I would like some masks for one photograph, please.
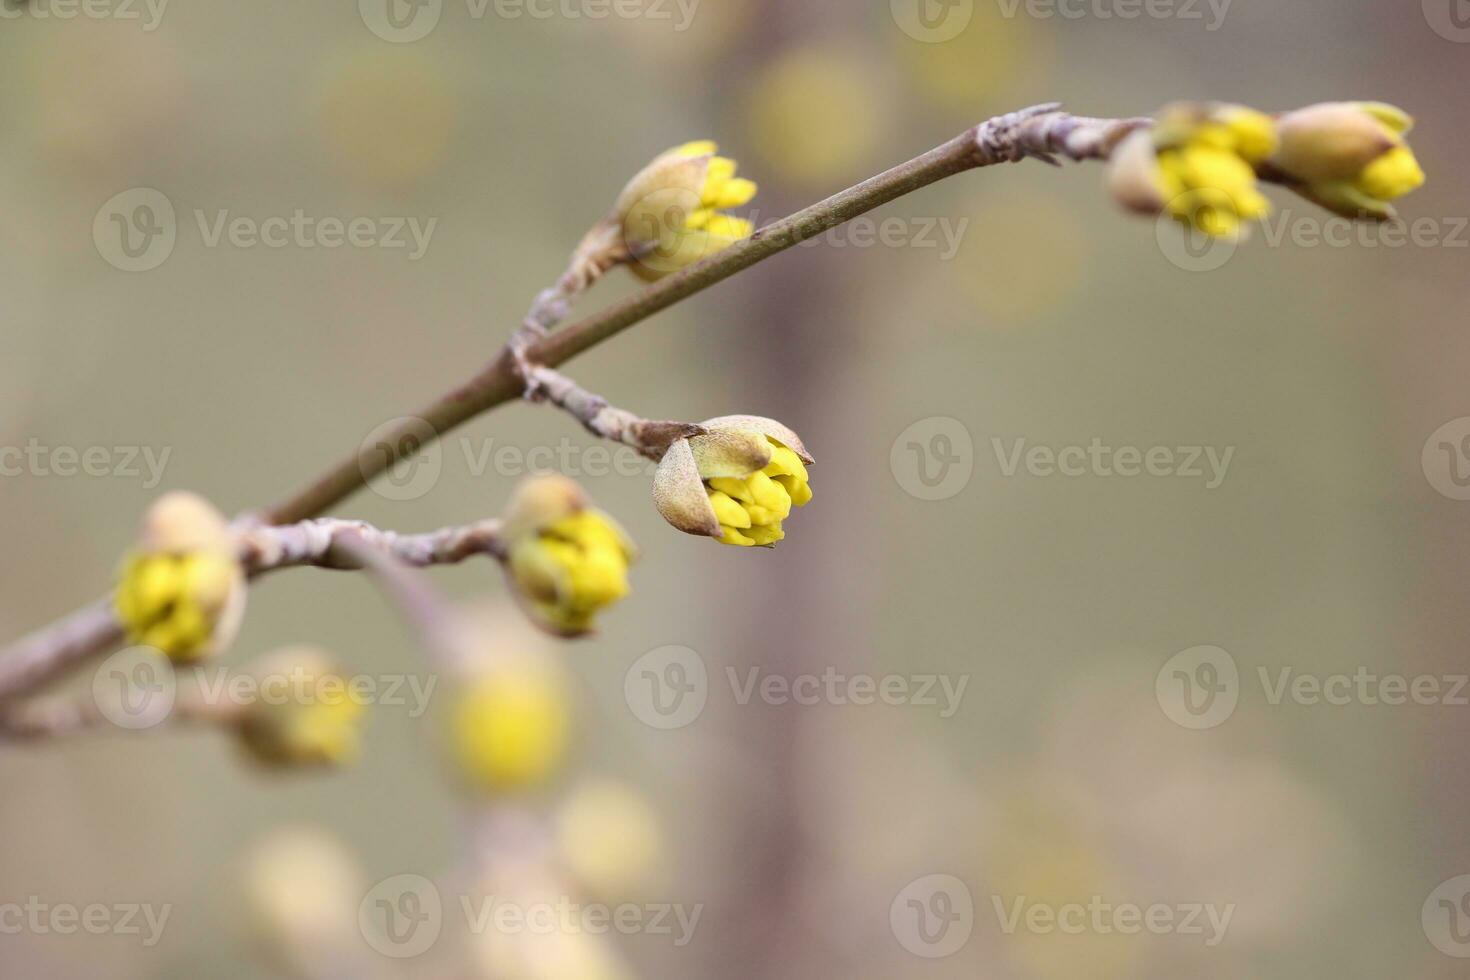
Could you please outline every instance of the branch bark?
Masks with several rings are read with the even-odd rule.
[[[1147,119],[1104,120],[1073,116],[1060,111],[1056,104],[1048,104],[994,118],[922,155],[759,230],[746,239],[530,346],[524,354],[531,363],[556,367],[651,316],[754,265],[860,215],[945,178],[971,169],[1033,157],[1054,163],[1057,155],[1076,160],[1105,159],[1126,134],[1152,123]],[[520,398],[523,388],[512,353],[507,347],[477,375],[428,405],[383,440],[389,449],[362,450],[337,464],[309,486],[266,509],[261,516],[270,523],[289,523],[317,515],[358,490],[402,458],[402,447],[421,449],[422,422],[427,422],[437,437],[500,405]]]
[[[501,523],[497,518],[420,534],[402,534],[377,528],[360,521],[320,519],[285,526],[249,525],[238,529],[239,558],[248,576],[252,578],[283,568],[314,567],[331,570],[357,570],[366,567],[361,548],[367,548],[413,568],[458,563],[482,555],[502,560]],[[30,692],[96,654],[123,644],[126,635],[114,612],[111,597],[104,597],[14,644],[0,656],[0,701]]]
[[[556,367],[667,308],[789,248],[918,189],[970,169],[1032,158],[1055,164],[1058,156],[1073,160],[1105,159],[1130,131],[1153,124],[1150,119],[1096,119],[1069,115],[1052,103],[996,117],[907,162],[763,228],[713,256],[661,280],[636,295],[528,346],[510,342],[475,376],[436,399],[372,447],[363,447],[334,465],[311,484],[252,516],[265,525],[291,525],[313,518],[359,490],[398,461],[424,449],[424,422],[438,439],[471,419],[525,394],[524,375],[531,365]],[[107,601],[102,599],[0,651],[0,699],[29,691],[88,657],[116,646],[124,638]],[[544,302],[548,314],[536,322],[544,328],[562,312],[558,296]]]

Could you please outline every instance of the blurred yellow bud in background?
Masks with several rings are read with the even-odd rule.
[[[507,510],[505,531],[507,575],[537,624],[560,635],[577,636],[591,631],[595,613],[630,594],[627,572],[637,552],[623,529],[607,515],[593,508],[579,485],[568,478],[555,474],[531,477],[519,487]]]
[[[1339,102],[1314,105],[1283,115],[1278,123],[1282,142],[1270,161],[1305,197],[1348,217],[1368,216],[1383,219],[1395,214],[1389,202],[1422,186],[1426,176],[1404,137],[1413,125],[1412,117],[1393,105],[1370,102]]]
[[[159,499],[148,511],[137,548],[125,561],[115,595],[114,608],[131,642],[155,647],[177,663],[196,662],[229,645],[238,632],[245,605],[246,582],[225,517],[206,500],[189,492],[172,492]]]
[[[746,117],[751,140],[764,161],[788,182],[822,186],[847,178],[868,166],[875,157],[888,120],[888,105],[883,88],[875,81],[870,65],[859,54],[838,48],[807,47],[788,52],[757,72],[746,95]]]
[[[262,659],[253,672],[257,680],[257,699],[246,707],[241,720],[242,744],[257,760],[268,765],[287,767],[344,764],[355,760],[360,747],[360,728],[365,709],[348,688],[347,680],[326,652],[308,646],[284,649]]]
[[[571,875],[599,900],[613,904],[643,896],[661,869],[664,845],[658,814],[650,803],[630,786],[613,779],[597,778],[584,781],[562,802],[555,815],[556,842],[559,856]]]
[[[449,726],[452,757],[464,782],[480,791],[497,795],[519,793],[540,788],[560,773],[572,734],[571,696],[564,672],[549,661],[533,657],[516,657],[513,661],[493,666],[463,681],[454,698]]]

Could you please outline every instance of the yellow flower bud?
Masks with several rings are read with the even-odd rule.
[[[577,920],[578,905],[569,906],[572,915],[542,914],[543,910],[554,910],[580,901],[570,884],[548,870],[524,861],[518,866],[487,875],[473,887],[476,895],[492,896],[498,909],[512,910],[535,927],[475,929],[466,946],[471,955],[472,975],[497,980],[631,980],[632,975],[607,938]]]
[[[1403,136],[1412,128],[1412,118],[1395,106],[1369,102],[1322,103],[1286,114],[1279,120],[1280,146],[1269,162],[1301,195],[1336,212],[1351,217],[1390,218],[1395,213],[1389,202],[1420,187],[1426,176]]]
[[[495,665],[464,681],[453,702],[449,733],[453,757],[465,783],[491,794],[517,793],[541,787],[559,772],[567,750],[571,729],[570,697],[565,674],[550,662],[527,656],[510,663]]]
[[[794,506],[803,506],[813,498],[805,465],[814,462],[794,432],[775,420],[752,416],[728,416],[701,423],[707,434],[676,441],[665,455],[654,477],[655,506],[670,524],[687,533],[713,537],[728,545],[770,547],[784,538],[783,522]]]
[[[609,779],[595,779],[584,782],[562,803],[555,816],[557,850],[564,865],[583,887],[601,900],[613,904],[642,898],[662,868],[663,840],[658,814],[645,798],[623,783]]]
[[[159,499],[148,512],[136,551],[126,559],[114,599],[115,610],[131,642],[155,647],[180,664],[198,661],[230,644],[237,633],[245,606],[245,579],[226,520],[214,507],[197,495],[176,491]]]
[[[1269,214],[1269,203],[1257,187],[1257,169],[1277,147],[1276,129],[1270,117],[1247,107],[1224,104],[1178,104],[1165,108],[1153,129],[1135,131],[1113,153],[1109,176],[1110,188],[1119,201],[1129,208],[1148,214],[1166,213],[1182,223],[1214,237],[1233,238],[1240,234],[1243,222]]]
[[[655,280],[690,265],[750,235],[754,230],[752,222],[725,214],[726,210],[747,204],[757,193],[756,183],[736,176],[737,164],[733,159],[718,156],[715,142],[698,140],[670,150],[658,157],[630,181],[619,197],[614,210],[622,227],[624,244],[633,261],[632,270],[645,280]]]
[[[636,552],[629,538],[612,518],[591,507],[582,489],[574,482],[557,474],[529,478],[518,490],[506,514],[506,568],[512,584],[538,625],[561,635],[574,636],[590,632],[596,612],[629,594],[627,572]]]
[[[259,762],[274,766],[340,765],[353,761],[358,754],[363,706],[350,692],[345,678],[326,654],[311,647],[284,649],[262,660],[254,672],[257,682],[257,699],[245,707],[240,728],[242,744]]]
[[[231,921],[238,921],[246,935],[267,954],[273,966],[292,976],[320,976],[340,966],[344,956],[350,956],[361,941],[356,911],[368,885],[355,857],[333,835],[311,827],[292,827],[273,831],[249,850],[239,861],[240,891],[229,908]]]

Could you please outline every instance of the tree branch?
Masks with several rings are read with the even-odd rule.
[[[911,192],[968,169],[1035,158],[1054,164],[1058,155],[1072,160],[1105,159],[1130,131],[1153,124],[1150,119],[1094,119],[1062,113],[1057,104],[1047,104],[996,117],[903,164],[763,228],[709,258],[665,278],[632,297],[527,347],[509,343],[476,375],[431,403],[373,447],[364,447],[332,467],[311,484],[253,516],[265,525],[290,525],[315,517],[360,489],[391,466],[425,447],[421,432],[426,421],[437,438],[497,406],[520,398],[526,387],[521,375],[531,365],[557,366],[667,308],[791,247]],[[91,655],[112,648],[124,639],[107,600],[98,601],[0,651],[0,699],[28,691]],[[537,303],[529,319],[545,330],[564,310],[564,296],[558,292]],[[285,562],[338,568],[329,548],[326,559]],[[430,548],[426,554],[455,554]],[[304,540],[313,532],[300,530]]]
[[[421,534],[404,534],[378,529],[361,521],[318,519],[281,527],[253,524],[238,528],[239,559],[251,579],[282,568],[313,567],[331,570],[358,570],[366,567],[360,548],[367,547],[411,567],[457,564],[479,555],[502,559],[501,521],[492,519]],[[124,643],[125,635],[113,609],[111,598],[103,598],[9,647],[0,658],[0,701],[29,692],[91,656]],[[350,536],[353,547],[344,544]]]
[[[1033,157],[1051,162],[1059,155],[1075,160],[1104,159],[1129,131],[1153,124],[1147,119],[1103,120],[1072,116],[1049,104],[995,118],[916,158],[755,232],[752,236],[654,284],[634,296],[549,336],[525,350],[529,362],[555,367],[665,309],[799,243],[916,190],[966,170]],[[507,347],[475,377],[431,403],[384,439],[388,452],[377,446],[342,461],[305,489],[268,507],[261,516],[270,523],[291,523],[320,513],[358,490],[407,454],[407,448],[421,449],[422,423],[427,421],[439,438],[478,415],[521,396],[523,385],[515,369],[515,359]]]

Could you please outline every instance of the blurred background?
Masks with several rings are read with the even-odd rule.
[[[147,504],[166,489],[192,488],[231,514],[278,499],[484,363],[630,175],[666,146],[712,137],[761,185],[754,216],[770,221],[911,157],[991,115],[1045,100],[1099,116],[1146,114],[1173,98],[1221,98],[1275,111],[1335,98],[1381,98],[1417,115],[1414,144],[1431,182],[1400,207],[1426,234],[1393,246],[1373,229],[1340,245],[1310,238],[1328,216],[1280,193],[1272,222],[1230,254],[1189,252],[1178,230],[1123,215],[1104,193],[1100,167],[1024,165],[958,175],[701,294],[574,361],[569,371],[614,402],[655,418],[773,415],[799,431],[816,456],[815,497],[774,552],[718,548],[670,530],[652,509],[647,473],[609,472],[584,452],[594,441],[558,412],[514,404],[455,432],[414,494],[363,491],[333,513],[416,531],[498,514],[533,450],[552,450],[642,546],[632,597],[603,618],[601,635],[560,649],[578,679],[578,775],[621,780],[657,813],[663,873],[650,900],[703,910],[689,943],[650,933],[611,937],[630,977],[1461,977],[1470,947],[1469,871],[1466,668],[1469,423],[1463,98],[1470,62],[1461,0],[1166,3],[697,0],[286,4],[50,4],[7,8],[0,40],[1,445],[34,450],[0,480],[0,635],[15,637],[104,592]],[[459,802],[437,759],[429,720],[374,708],[359,764],[333,775],[260,773],[223,738],[183,730],[0,747],[0,901],[170,905],[160,939],[20,929],[0,935],[0,971],[10,976],[255,977],[278,975],[247,923],[241,857],[282,833],[329,833],[368,885],[406,872],[438,878],[460,853]],[[288,643],[319,643],[364,674],[429,673],[412,636],[364,577],[297,571],[258,585],[232,664]],[[672,645],[707,670],[705,707],[674,729],[648,725],[624,681]],[[1063,930],[1011,916],[1020,906],[1133,905],[1176,912],[1172,928]],[[748,678],[827,676],[907,685],[893,704],[741,695]],[[1276,690],[1284,676],[1434,678],[1440,694],[1394,705],[1355,690],[1341,704]],[[295,216],[370,222],[367,244],[325,247],[294,235],[280,248],[215,231]],[[1029,450],[1090,445],[1171,460],[1131,477],[1090,461],[1074,476],[1027,462]],[[164,197],[173,233],[127,253],[109,227]],[[445,592],[483,606],[504,587],[485,563],[433,572]],[[1187,685],[1235,672],[1225,707],[1202,719]],[[103,475],[65,475],[61,447],[106,449]],[[618,272],[578,304],[584,314],[638,288]]]

